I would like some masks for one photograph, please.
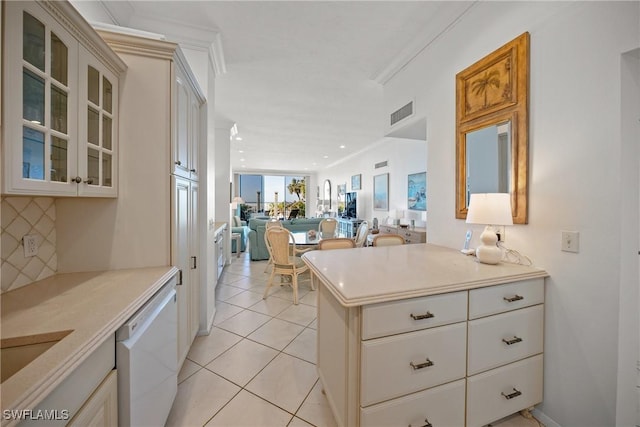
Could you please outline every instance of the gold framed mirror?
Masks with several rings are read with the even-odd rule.
[[[509,192],[511,196],[512,215],[514,224],[527,224],[528,164],[528,109],[529,33],[524,33],[456,75],[456,218],[465,219],[471,193]]]

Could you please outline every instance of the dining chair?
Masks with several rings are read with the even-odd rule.
[[[298,276],[303,273],[309,271],[308,267],[300,257],[296,256],[295,241],[291,232],[283,227],[271,227],[265,231],[265,235],[271,247],[271,256],[273,260],[273,267],[263,296],[263,300],[267,298],[270,289],[273,285],[275,275],[278,274],[282,277],[286,276],[291,277],[291,282],[284,282],[280,284],[291,284],[293,291],[293,296],[294,304],[298,305]],[[315,290],[314,282],[311,280],[311,289]],[[291,255],[290,245],[293,245],[293,251],[294,255]]]
[[[322,238],[331,238],[336,237],[337,231],[337,227],[338,221],[334,218],[325,218],[319,223],[319,227],[318,229],[319,233]]]
[[[267,235],[266,231],[272,227],[283,228],[282,222],[276,219],[271,219],[265,223],[265,228],[264,239],[265,243],[269,256],[269,258],[266,266],[264,272],[266,273],[271,265],[273,264],[270,245],[267,239]]]
[[[405,244],[405,240],[402,236],[395,234],[380,234],[373,238],[373,246],[386,246],[401,245]]]
[[[347,249],[356,247],[355,241],[349,238],[330,238],[326,239],[322,239],[318,244],[318,250],[341,249]]]
[[[358,247],[364,247],[366,243],[368,234],[369,234],[368,222],[367,221],[363,221],[358,227],[354,241],[355,241],[355,246]]]

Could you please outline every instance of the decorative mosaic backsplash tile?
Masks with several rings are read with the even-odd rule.
[[[2,293],[9,291],[55,274],[57,270],[56,235],[55,221],[56,217],[55,199],[47,197],[2,197],[0,209],[1,229],[1,269],[0,288]],[[25,257],[22,241],[23,235],[37,235],[38,251],[37,256]]]

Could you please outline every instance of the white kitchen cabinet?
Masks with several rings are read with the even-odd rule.
[[[107,411],[104,415],[103,419],[109,418],[117,420],[117,383],[114,368],[116,364],[115,355],[115,333],[96,347],[73,371],[42,400],[33,408],[34,412],[43,411],[58,411],[59,416],[52,420],[46,420],[47,427],[61,427],[67,425],[70,420],[72,425],[81,426],[91,425],[84,422],[88,420],[94,420],[99,425],[116,425],[114,424],[100,424],[100,407]],[[24,419],[20,424],[21,427],[36,427],[42,425],[42,419]],[[109,380],[111,376],[113,385]]]
[[[216,230],[215,237],[215,249],[216,269],[216,273],[218,279],[223,271],[224,267],[226,263],[226,245],[227,227],[225,223],[224,225]]]
[[[176,288],[178,309],[178,365],[182,364],[197,333],[199,326],[199,304],[198,255],[198,232],[197,225],[198,183],[180,177],[172,176],[173,189],[172,193],[173,205],[172,238],[173,243],[172,262],[180,271],[180,279]]]
[[[194,91],[190,85],[184,71],[178,66],[175,70],[175,95],[176,101],[173,105],[175,109],[174,111],[175,123],[172,154],[173,170],[173,174],[193,180],[198,180],[198,153],[199,149],[201,103]]]
[[[118,425],[117,376],[117,370],[114,369],[104,380],[80,409],[69,423],[67,427],[108,427]]]
[[[482,426],[542,402],[543,374],[544,271],[514,265],[486,266],[460,255],[458,251],[427,244],[423,245],[405,245],[374,253],[314,251],[302,256],[319,283],[317,340],[318,346],[318,375],[338,426],[398,426],[402,425],[465,426]],[[372,275],[361,274],[372,264],[385,265]],[[405,269],[407,259],[422,260]]]
[[[200,287],[197,285],[200,283],[199,276],[200,272],[198,264],[203,259],[198,257],[199,249],[198,210],[199,194],[199,187],[198,182],[190,181],[190,209],[189,214],[190,218],[189,227],[189,246],[190,262],[189,277],[191,284],[189,291],[189,337],[192,342],[199,329],[200,313]]]
[[[118,189],[118,91],[120,75],[126,70],[126,66],[74,9],[68,2],[16,2],[3,2],[5,9],[4,20],[5,32],[13,36],[5,38],[3,65],[4,108],[3,113],[3,153],[4,177],[2,190],[4,194],[70,196],[116,197]]]
[[[114,30],[98,29],[97,31],[128,66],[127,77],[124,81],[120,99],[121,118],[119,131],[120,139],[131,144],[123,144],[121,178],[127,180],[127,192],[118,198],[127,203],[127,212],[136,224],[136,239],[146,240],[147,251],[158,251],[160,255],[169,252],[165,262],[180,268],[181,284],[176,287],[178,310],[178,364],[182,364],[199,327],[201,285],[199,276],[204,260],[200,255],[199,232],[200,218],[198,200],[198,152],[203,134],[201,115],[205,100],[177,44],[170,42]]]

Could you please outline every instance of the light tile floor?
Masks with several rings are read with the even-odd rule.
[[[317,292],[311,291],[309,277],[303,274],[299,287],[299,305],[294,306],[290,286],[274,286],[267,300],[261,299],[269,276],[265,273],[266,261],[251,262],[247,251],[238,258],[232,256],[232,264],[226,267],[216,289],[216,313],[211,333],[207,336],[196,337],[178,377],[178,393],[166,424],[168,426],[225,426],[278,426],[299,427],[304,426],[331,427],[336,425],[316,374],[316,314]],[[516,416],[492,425],[502,427],[540,427],[536,421]]]

